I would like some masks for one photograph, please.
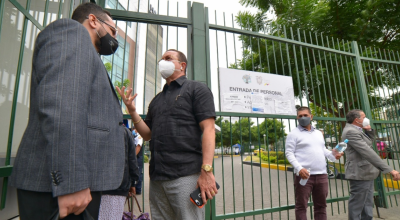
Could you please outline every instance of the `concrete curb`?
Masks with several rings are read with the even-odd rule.
[[[293,171],[293,167],[286,166],[282,165],[272,164],[261,164],[261,167],[266,168],[276,169],[284,171]],[[251,162],[247,161],[242,161],[243,164],[251,165],[260,167],[260,163]]]

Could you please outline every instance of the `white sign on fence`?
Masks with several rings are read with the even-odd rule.
[[[222,112],[256,113],[265,114],[296,115],[294,94],[293,89],[292,77],[273,74],[262,73],[258,72],[240,70],[223,68],[219,68],[219,74],[221,109]]]

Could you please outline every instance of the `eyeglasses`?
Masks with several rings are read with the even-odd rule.
[[[104,24],[105,24],[110,27],[111,30],[114,36],[117,36],[118,32],[118,29],[107,23],[101,19],[96,17],[97,20]],[[86,16],[87,19],[90,17]]]

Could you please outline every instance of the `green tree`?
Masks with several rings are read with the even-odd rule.
[[[221,117],[220,117],[216,119],[215,124],[221,128],[221,132],[217,133],[216,134],[216,146],[219,147],[230,146],[231,144],[231,137],[230,132],[231,128],[230,127],[231,123],[227,120],[225,120]],[[222,140],[221,138],[222,135]]]
[[[363,56],[380,58],[381,54],[386,54],[393,57],[395,55],[392,50],[400,50],[400,15],[400,2],[392,0],[382,0],[378,1],[366,0],[331,0],[240,0],[242,4],[260,8],[259,13],[240,12],[236,17],[236,21],[245,29],[253,31],[262,32],[272,35],[346,51],[350,51],[350,44],[337,40],[358,41]],[[349,110],[361,107],[360,103],[356,78],[352,59],[334,54],[271,41],[263,39],[241,35],[240,39],[243,43],[243,58],[229,67],[234,68],[273,73],[283,75],[289,75],[293,77],[295,96],[301,99],[307,97],[310,103],[314,103],[314,110],[322,115],[326,114],[335,117],[343,117]],[[371,105],[379,107],[387,102],[388,97],[376,95],[376,91],[383,88],[392,89],[399,87],[398,77],[393,70],[379,63],[371,65],[363,65],[364,74],[368,89]],[[268,20],[265,15],[269,9],[274,9],[276,20]],[[320,33],[324,33],[323,37]]]
[[[276,16],[276,20],[267,22],[274,22],[281,25],[289,26],[296,30],[298,28],[303,30],[324,33],[330,37],[352,41],[358,41],[359,44],[366,46],[373,46],[382,49],[390,49],[400,51],[400,2],[397,0],[297,0],[240,0],[241,5],[257,7],[260,11],[257,15],[252,17],[258,18],[262,17],[265,18],[265,14],[268,10],[272,9]],[[265,23],[265,19],[259,21]]]
[[[216,134],[216,142],[217,146],[229,147],[235,144],[239,144],[243,145],[245,151],[249,150],[250,143],[256,147],[258,147],[258,144],[263,145],[264,143],[264,134],[266,134],[266,145],[272,145],[282,138],[286,136],[283,123],[276,119],[267,119],[263,121],[258,125],[253,121],[248,118],[243,118],[237,121],[231,123],[227,120],[225,120],[221,117],[216,119],[216,125],[221,126],[221,132]]]
[[[284,124],[280,121],[276,119],[267,119],[260,123],[258,129],[257,126],[256,126],[252,128],[252,132],[257,138],[262,143],[264,143],[264,135],[265,133],[266,137],[265,141],[267,146],[269,145],[273,145],[278,142],[281,138],[286,136],[286,134],[284,128],[285,128]],[[258,138],[258,133],[260,134]]]
[[[110,73],[112,70],[112,66],[110,62],[106,62],[105,64],[104,62],[104,65],[108,73]]]

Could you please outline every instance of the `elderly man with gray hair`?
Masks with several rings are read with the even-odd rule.
[[[378,177],[380,173],[389,173],[393,176],[393,180],[399,180],[400,176],[399,172],[390,167],[383,161],[381,159],[373,149],[375,135],[375,131],[371,129],[370,123],[364,112],[358,109],[353,109],[346,116],[347,123],[343,131],[342,140],[348,139],[348,146],[345,152],[346,156],[345,173],[345,177],[350,181],[350,193],[348,214],[349,220],[362,219],[362,220],[373,219],[373,203],[374,179]]]

